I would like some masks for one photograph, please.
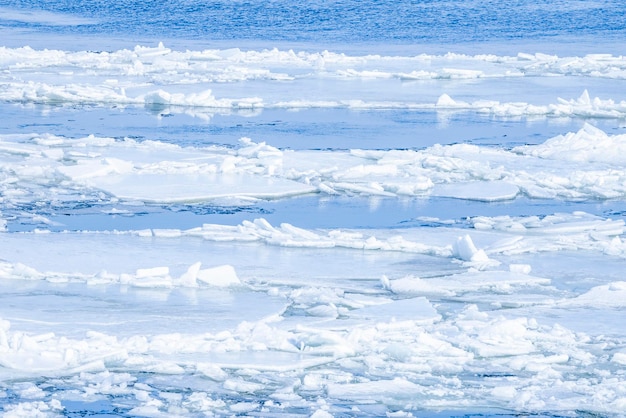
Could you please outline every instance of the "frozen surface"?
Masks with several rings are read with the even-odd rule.
[[[73,400],[88,403],[106,399],[121,408],[145,408],[147,402],[180,414],[233,412],[247,398],[249,412],[283,413],[317,409],[320,395],[327,399],[329,411],[340,413],[334,403],[350,402],[353,408],[370,408],[373,400],[394,410],[502,408],[506,410],[568,411],[585,409],[610,414],[623,408],[623,314],[626,285],[612,271],[623,268],[626,248],[622,240],[624,224],[579,213],[539,219],[497,218],[472,219],[473,230],[447,227],[394,230],[303,230],[287,224],[275,227],[260,219],[237,226],[206,225],[194,230],[142,231],[118,233],[8,234],[2,242],[3,319],[0,337],[5,394],[45,411]],[[566,259],[574,251],[579,262],[595,265],[595,277],[576,277],[576,264],[569,268]],[[572,315],[607,319],[599,329],[593,322],[571,320]],[[537,275],[533,270],[553,270],[548,276]],[[586,396],[602,389],[602,399]]]
[[[488,3],[480,14],[475,2],[402,2],[403,8],[337,2],[331,16],[325,2],[249,2],[238,10],[229,2],[175,2],[139,10],[113,2],[24,2],[0,5],[0,253],[0,414],[9,417],[99,416],[521,416],[626,416],[626,171],[626,61],[620,35],[624,34],[622,4],[583,2]],[[274,27],[261,27],[272,14]]]

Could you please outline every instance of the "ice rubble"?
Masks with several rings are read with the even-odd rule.
[[[10,261],[2,261],[0,278],[4,280],[48,280],[58,285],[79,281],[93,286],[116,285],[165,291],[177,287],[219,287],[229,292],[264,292],[284,299],[286,308],[220,331],[164,333],[157,328],[123,335],[88,330],[71,337],[47,331],[23,332],[24,323],[5,318],[0,321],[0,380],[20,378],[27,383],[10,386],[22,401],[7,408],[8,413],[60,413],[64,409],[57,396],[94,403],[105,395],[134,398],[132,414],[175,415],[289,412],[293,409],[339,413],[335,408],[321,409],[315,397],[321,392],[333,399],[348,401],[363,413],[373,399],[394,410],[422,408],[479,407],[484,404],[524,411],[588,410],[597,413],[624,413],[626,385],[619,371],[625,359],[619,338],[575,331],[526,316],[510,316],[513,307],[533,306],[558,312],[575,309],[594,309],[602,300],[606,309],[624,309],[624,281],[617,281],[592,287],[587,292],[565,294],[556,288],[550,278],[531,275],[532,266],[511,262],[523,252],[550,252],[578,248],[587,252],[619,254],[626,258],[623,221],[612,221],[577,212],[546,217],[483,217],[470,219],[473,230],[452,227],[403,229],[401,237],[393,230],[305,230],[286,223],[276,227],[261,219],[236,226],[208,225],[187,230],[124,231],[113,235],[122,241],[134,235],[147,240],[186,240],[176,246],[185,251],[185,243],[201,238],[208,243],[228,240],[296,247],[303,251],[339,246],[369,251],[424,252],[452,264],[460,264],[462,269],[442,277],[383,277],[377,287],[361,291],[336,288],[331,280],[295,285],[264,279],[262,269],[257,269],[254,277],[240,275],[236,265],[224,265],[203,269],[200,262],[189,265],[181,275],[172,278],[172,269],[165,265],[147,266],[128,273],[44,272]],[[28,380],[39,375],[54,380],[62,393],[51,396],[37,383]],[[503,310],[489,309],[487,295],[493,295],[506,306],[506,295],[513,295],[518,304]],[[464,309],[448,311],[445,304],[455,300],[464,301]],[[79,235],[98,241],[103,232],[83,232]],[[312,277],[327,274],[324,266],[307,273]],[[7,234],[4,245],[10,246],[15,234]],[[581,377],[580,369],[598,371]],[[42,250],[48,243],[33,240]],[[139,379],[140,375],[154,376],[147,380]]]
[[[524,146],[515,148],[514,151],[524,154],[554,160],[562,160],[586,163],[596,162],[620,165],[626,163],[626,157],[623,152],[626,151],[626,135],[618,135],[612,136],[597,128],[590,124],[585,124],[583,128],[577,132],[572,132],[549,139],[542,144],[531,146]]]
[[[407,228],[400,230],[351,230],[347,229],[321,230],[302,229],[287,223],[275,226],[261,218],[234,226],[211,224],[185,230],[173,229],[163,230],[159,229],[103,232],[85,231],[71,233],[95,239],[102,235],[129,236],[150,239],[201,239],[209,242],[260,243],[273,246],[308,249],[325,249],[336,248],[420,254],[447,259],[477,271],[499,270],[495,277],[501,281],[508,277],[506,283],[531,283],[535,280],[529,276],[531,266],[512,263],[504,273],[499,258],[533,253],[577,250],[590,251],[626,259],[626,242],[621,237],[624,233],[624,221],[605,219],[583,213],[556,215],[542,218],[534,217],[478,217],[467,220],[474,228],[471,235],[451,226],[425,230],[418,228]],[[168,266],[139,268],[133,273],[112,274],[105,271],[83,274],[38,271],[21,263],[1,262],[0,267],[0,278],[7,279],[47,280],[55,283],[80,282],[91,284],[120,284],[141,287],[195,287],[202,285],[225,287],[243,285],[232,265],[217,266],[201,270],[200,262],[190,265],[182,275],[173,277]],[[489,274],[485,273],[464,285],[454,282],[457,289],[480,287],[485,279],[489,285]],[[387,279],[382,286],[396,292],[401,284],[404,290],[410,281],[391,282]],[[436,287],[446,294],[449,286],[439,283]],[[474,242],[477,238],[483,245],[479,249]],[[416,279],[416,290],[423,283]],[[7,245],[11,245],[11,236],[7,236]]]
[[[626,197],[626,175],[622,169],[626,152],[620,152],[626,143],[625,135],[609,135],[587,123],[581,130],[546,140],[543,144],[519,147],[509,150],[462,144],[444,146],[438,145],[420,150],[383,150],[311,151],[280,150],[265,143],[242,138],[240,147],[235,149],[224,147],[183,147],[151,141],[138,142],[132,139],[117,140],[92,136],[74,139],[45,135],[0,136],[0,153],[6,161],[0,168],[3,179],[0,185],[4,201],[8,206],[14,200],[35,199],[51,185],[69,196],[80,192],[101,200],[108,195],[110,199],[147,202],[183,202],[204,201],[227,197],[254,199],[280,198],[316,193],[380,196],[434,196],[487,201],[510,200],[522,195],[534,198],[586,199],[612,199]]]
[[[163,266],[137,269],[134,273],[127,273],[117,274],[101,271],[95,274],[86,274],[55,272],[42,272],[21,263],[14,263],[0,262],[0,278],[15,280],[46,280],[54,283],[83,282],[89,285],[114,284],[129,285],[142,288],[171,288],[177,286],[188,287],[209,286],[222,288],[242,286],[233,266],[229,265],[216,266],[211,268],[201,269],[202,262],[198,262],[188,267],[187,271],[178,277],[172,277],[169,267]]]
[[[455,100],[445,93],[433,102],[406,101],[400,96],[378,101],[356,96],[345,97],[339,88],[337,94],[307,94],[307,80],[322,79],[333,82],[366,79],[434,80],[443,79],[517,78],[531,76],[557,76],[594,77],[626,79],[626,61],[620,56],[593,54],[582,57],[563,57],[521,53],[516,56],[468,55],[455,54],[407,56],[350,56],[326,51],[317,53],[274,50],[246,51],[238,49],[194,51],[174,51],[160,44],[156,47],[137,46],[132,50],[90,52],[84,51],[40,50],[0,47],[0,67],[3,71],[0,80],[0,100],[21,103],[128,105],[140,105],[156,109],[163,109],[171,106],[222,109],[299,108],[321,107],[362,109],[399,108],[405,109],[472,110],[503,116],[603,117],[622,118],[626,113],[626,103],[609,99],[591,98],[586,90],[579,99],[560,99],[552,105],[484,100],[469,102]],[[254,80],[302,83],[302,87],[277,97],[216,97],[213,90],[223,83],[238,83]],[[303,91],[302,96],[293,96],[293,91]]]
[[[287,308],[223,331],[196,333],[162,333],[155,329],[123,336],[89,330],[73,338],[49,332],[25,332],[18,322],[5,318],[0,321],[0,376],[2,380],[43,376],[56,380],[58,387],[71,388],[63,396],[89,402],[107,395],[137,399],[130,413],[147,415],[215,413],[276,413],[298,408],[317,414],[334,412],[331,406],[323,410],[313,398],[321,392],[333,399],[349,401],[363,412],[373,400],[393,409],[480,407],[484,404],[523,411],[557,411],[588,410],[597,413],[626,413],[626,385],[620,371],[626,359],[620,338],[579,332],[524,315],[517,317],[507,313],[528,307],[556,314],[570,310],[624,309],[626,286],[622,280],[598,285],[579,293],[558,290],[550,278],[532,274],[533,266],[516,262],[519,255],[575,250],[625,258],[624,223],[579,212],[540,217],[476,217],[465,220],[471,229],[454,228],[457,221],[443,222],[440,228],[389,230],[308,230],[290,224],[272,225],[262,218],[232,226],[207,224],[190,229],[74,233],[97,241],[104,233],[122,240],[134,237],[149,240],[202,240],[207,243],[241,242],[311,250],[342,247],[362,251],[425,254],[460,268],[442,277],[383,276],[375,288],[362,293],[333,288],[331,281],[299,286],[239,274],[236,264],[202,268],[202,262],[192,263],[178,276],[169,265],[146,266],[126,273],[43,271],[6,259],[0,265],[0,280],[47,281],[59,285],[78,282],[94,286],[115,285],[162,291],[178,288],[200,289],[214,286],[229,292],[254,291],[284,298]],[[86,183],[104,175],[100,168],[107,168],[105,177],[164,167],[173,176],[230,159],[228,167],[259,175],[276,174],[285,169],[284,155],[294,154],[246,140],[238,150],[215,148],[192,150],[161,144],[93,138],[71,139],[45,136],[24,143],[5,136],[2,150],[18,161],[24,158],[44,162],[31,172],[14,172],[9,186],[55,173]],[[354,181],[362,176],[396,174],[405,152],[391,151],[355,151],[334,157],[333,164],[359,159],[359,165],[352,165],[341,180]],[[62,413],[64,407],[56,396],[50,396],[36,381],[10,387],[23,400],[6,408],[8,414]],[[587,126],[581,132],[563,137],[598,139],[618,144],[620,137],[610,137]],[[515,159],[548,147],[543,145],[493,153]],[[433,155],[448,156],[467,146],[425,150]],[[388,159],[385,167],[368,171],[364,162]],[[448,312],[440,305],[461,300],[466,308]],[[308,172],[320,162],[305,152]],[[569,155],[557,153],[530,158],[561,158],[567,162]],[[447,161],[450,174],[460,170],[458,160]],[[136,377],[141,374],[159,376],[143,382]],[[61,164],[68,158],[81,163],[74,166]],[[15,234],[7,234],[4,245],[10,246]],[[595,163],[599,156],[589,153],[589,161]],[[265,403],[240,401],[263,398]],[[552,146],[565,146],[561,137]],[[176,164],[162,162],[176,157]],[[208,153],[198,160],[197,151]],[[596,370],[587,376],[579,371]],[[479,156],[482,150],[470,147]]]
[[[446,94],[441,95],[435,105],[435,109],[462,110],[470,110],[505,117],[540,116],[558,117],[609,118],[623,118],[626,113],[626,102],[622,101],[617,103],[613,100],[609,99],[604,100],[597,97],[591,99],[587,90],[584,90],[579,98],[567,100],[559,97],[556,104],[538,105],[523,102],[511,103],[503,103],[496,101],[483,100],[471,102],[457,101]]]
[[[215,288],[226,295],[249,291],[281,299],[280,308],[220,331],[164,333],[160,326],[123,334],[80,328],[71,336],[50,332],[42,319],[0,318],[0,398],[20,399],[5,408],[6,415],[61,415],[65,399],[94,403],[108,398],[126,399],[130,415],[267,414],[302,412],[324,417],[335,413],[404,414],[404,410],[496,407],[528,413],[584,411],[593,414],[626,414],[625,352],[623,336],[592,329],[567,328],[549,320],[565,313],[584,316],[622,312],[626,298],[624,280],[609,278],[579,281],[580,288],[564,287],[541,271],[541,254],[599,255],[604,260],[625,259],[624,222],[576,212],[542,217],[479,217],[445,222],[442,227],[395,230],[311,230],[288,224],[273,225],[261,218],[232,226],[208,224],[189,229],[69,232],[42,237],[37,233],[3,234],[0,280],[23,284],[84,285],[168,294],[182,289],[193,294]],[[41,134],[0,136],[0,189],[6,209],[60,195],[69,200],[164,202],[208,200],[227,195],[253,200],[317,193],[378,196],[436,196],[487,201],[515,199],[519,195],[573,199],[605,199],[626,197],[624,138],[586,125],[580,131],[549,139],[544,144],[505,150],[460,144],[411,150],[289,151],[244,138],[239,147],[182,147],[155,142],[95,137],[67,138]],[[157,110],[169,106],[241,108],[326,106],[330,107],[471,110],[506,116],[519,115],[624,117],[626,104],[583,95],[578,99],[539,104],[456,100],[446,94],[431,103],[399,101],[376,102],[336,96],[330,100],[278,99],[263,97],[217,98],[210,89],[195,89],[196,85],[251,80],[290,82],[318,78],[342,82],[370,79],[470,79],[558,75],[624,79],[624,58],[605,55],[574,57],[520,54],[514,57],[457,55],[398,57],[240,50],[174,51],[162,46],[96,53],[0,48],[0,100],[24,103],[71,103],[140,104]],[[37,268],[14,259],[13,243],[31,242],[34,251],[46,254],[59,236],[81,237],[86,246],[128,244],[136,239],[147,243],[180,241],[181,253],[200,243],[205,250],[224,242],[310,252],[316,263],[303,282],[289,279],[289,270],[272,262],[273,273],[258,267],[252,275],[237,264],[216,264],[193,260],[184,266],[155,262],[117,272]],[[347,258],[352,273],[354,253],[385,253],[387,273],[381,278],[348,277],[349,288],[339,288],[318,257],[326,249],[347,249],[330,257]],[[430,277],[395,273],[400,267],[389,254],[425,255],[436,265]],[[169,249],[137,261],[162,258]],[[353,409],[341,409],[344,399]]]
[[[526,318],[511,319],[480,310],[474,305],[444,319],[437,315],[432,304],[424,296],[366,307],[345,309],[348,319],[329,319],[295,327],[279,318],[242,324],[235,329],[213,334],[147,334],[123,338],[89,331],[83,339],[72,339],[52,334],[28,334],[12,329],[10,321],[2,320],[0,347],[4,375],[27,377],[46,375],[71,390],[85,401],[100,399],[97,394],[135,397],[139,402],[137,413],[153,406],[152,413],[175,412],[181,415],[203,412],[228,413],[236,411],[244,405],[230,400],[234,397],[260,396],[276,403],[249,403],[250,411],[278,412],[293,407],[314,411],[319,406],[308,396],[322,391],[333,399],[347,400],[362,407],[373,400],[394,408],[418,408],[474,407],[488,400],[501,408],[530,411],[583,409],[604,413],[624,413],[623,395],[626,387],[619,373],[613,375],[610,370],[621,365],[623,354],[618,352],[610,356],[614,341],[575,333],[559,326],[547,326]],[[34,383],[24,384],[21,399],[30,400],[38,408],[61,409]],[[167,382],[155,378],[143,383],[125,370],[165,376]],[[574,370],[594,368],[607,371],[588,378],[581,378]],[[489,377],[472,384],[475,373],[489,373]],[[207,353],[211,353],[210,360],[202,361]],[[192,383],[199,378],[203,385]]]
[[[626,101],[615,102],[611,99],[591,98],[586,90],[576,99],[557,98],[557,103],[544,105],[521,102],[503,102],[491,100],[479,100],[471,102],[453,100],[448,94],[443,94],[434,102],[380,101],[368,101],[360,99],[318,100],[297,99],[274,101],[257,97],[239,97],[217,98],[211,89],[196,93],[169,92],[162,89],[154,90],[135,96],[128,96],[125,90],[103,86],[85,86],[70,84],[56,86],[45,83],[30,81],[26,83],[14,82],[0,90],[0,100],[25,104],[29,103],[57,105],[62,104],[119,105],[139,105],[159,111],[167,110],[173,113],[177,113],[186,108],[185,113],[204,118],[208,117],[202,112],[208,113],[218,110],[250,110],[271,109],[344,108],[358,110],[377,109],[381,110],[392,109],[451,111],[472,111],[502,117],[556,117],[611,118],[620,119],[626,117]]]
[[[64,69],[63,75],[70,71],[80,74],[84,71],[95,70],[106,75],[146,76],[151,81],[177,81],[194,82],[210,80],[223,81],[238,81],[251,78],[265,78],[283,80],[313,72],[349,78],[389,78],[393,77],[409,79],[442,78],[519,77],[545,75],[579,75],[621,79],[626,78],[626,62],[623,57],[606,54],[591,54],[580,57],[560,57],[553,55],[520,53],[516,56],[446,54],[442,55],[390,56],[372,55],[354,56],[326,51],[316,52],[270,49],[258,51],[237,49],[209,49],[201,51],[175,51],[160,44],[156,47],[138,46],[131,50],[89,52],[91,51],[35,50],[29,47],[15,48],[0,47],[0,65],[9,70],[36,70],[44,72],[52,67]],[[272,69],[280,69],[286,73],[272,72]],[[56,69],[49,72],[57,73]]]

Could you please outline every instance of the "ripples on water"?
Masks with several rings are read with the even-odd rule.
[[[134,1],[109,1],[101,0],[85,2],[48,0],[0,1],[0,6],[58,13],[89,19],[82,25],[60,26],[58,22],[32,21],[12,22],[16,27],[29,28],[45,27],[56,32],[69,32],[79,35],[105,34],[109,36],[129,35],[142,37],[175,38],[206,40],[241,40],[344,44],[405,44],[409,43],[444,44],[541,39],[575,36],[580,37],[601,35],[606,39],[624,37],[626,27],[623,17],[623,3],[619,1],[536,1],[498,0],[484,1],[450,0],[444,1],[416,0],[360,2],[355,0],[339,1],[268,1],[220,0],[212,1],[184,0],[163,2],[154,0]]]

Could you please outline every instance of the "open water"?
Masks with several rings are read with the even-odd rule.
[[[247,43],[267,46],[276,43],[291,43],[304,45],[316,50],[333,46],[356,48],[367,52],[412,47],[470,49],[479,44],[518,45],[532,43],[566,44],[588,48],[597,47],[598,43],[619,43],[626,34],[622,3],[617,0],[562,0],[558,1],[490,0],[420,0],[376,1],[334,0],[294,1],[273,0],[263,1],[233,0],[203,1],[198,0],[144,1],[127,1],[14,0],[0,2],[0,6],[36,15],[32,19],[8,15],[2,25],[13,30],[73,36],[78,44],[103,38],[162,40],[176,39],[181,41],[226,42],[240,46]],[[42,11],[63,15],[40,15]]]

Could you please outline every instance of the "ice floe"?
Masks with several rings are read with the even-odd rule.
[[[66,138],[47,135],[0,136],[0,154],[7,160],[0,169],[4,179],[0,185],[5,205],[14,200],[37,199],[46,187],[53,186],[68,196],[86,193],[96,199],[105,198],[149,203],[215,201],[225,197],[256,199],[275,199],[314,193],[380,196],[447,197],[488,202],[510,200],[519,197],[573,199],[620,199],[626,196],[626,177],[621,167],[623,162],[619,148],[624,140],[623,135],[610,135],[590,125],[585,125],[580,131],[549,139],[542,144],[519,147],[509,150],[462,144],[444,146],[438,145],[419,150],[387,150],[309,151],[281,150],[265,143],[243,138],[239,148],[214,147],[183,147],[151,141],[140,142],[130,139],[117,140],[91,136],[83,138]]]
[[[138,105],[157,110],[173,107],[242,110],[246,109],[281,108],[294,109],[313,108],[469,110],[507,117],[530,116],[623,118],[626,113],[626,103],[608,98],[592,98],[586,89],[577,99],[553,97],[551,104],[481,98],[471,101],[455,99],[453,92],[443,93],[429,101],[417,100],[399,90],[395,82],[415,80],[472,80],[554,76],[626,79],[626,61],[620,56],[593,54],[582,57],[563,57],[522,53],[516,56],[468,55],[450,53],[442,55],[390,56],[371,55],[353,56],[331,52],[299,52],[274,49],[260,51],[235,49],[191,51],[175,51],[161,44],[155,47],[137,46],[131,50],[89,52],[0,47],[0,100],[18,103],[121,105]],[[300,87],[283,89],[276,96],[260,89],[250,96],[230,97],[221,92],[223,83],[242,83],[256,81],[277,82]],[[381,99],[356,95],[354,89],[342,87],[342,83],[372,80],[389,80],[389,88],[381,87]],[[337,84],[337,88],[321,93],[315,87],[315,80]],[[203,111],[189,111],[202,116]]]

